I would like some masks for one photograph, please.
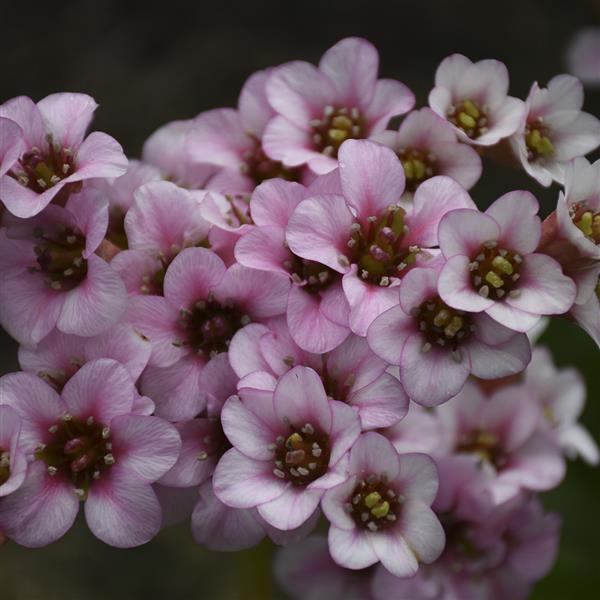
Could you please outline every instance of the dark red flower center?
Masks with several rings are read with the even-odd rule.
[[[499,300],[507,295],[511,297],[517,297],[521,294],[517,288],[523,257],[514,251],[499,248],[496,241],[490,241],[485,243],[469,265],[472,284],[481,297]]]
[[[87,262],[83,257],[83,252],[85,248],[85,237],[78,231],[69,227],[64,227],[55,233],[45,232],[41,229],[35,229],[34,234],[36,241],[34,251],[37,256],[38,267],[30,267],[29,271],[33,273],[38,272],[43,273],[48,284],[52,289],[68,291],[79,285],[87,275]]]
[[[10,470],[10,455],[8,451],[3,449],[0,446],[0,486],[2,485],[9,479],[11,471]]]
[[[459,128],[463,130],[468,137],[472,139],[476,139],[487,132],[489,128],[488,107],[484,105],[481,106],[468,98],[456,104],[451,105],[447,112],[447,117],[449,121]]]
[[[325,107],[322,118],[313,119],[310,123],[313,133],[312,138],[315,149],[325,155],[333,158],[337,158],[338,150],[342,143],[348,139],[361,139],[366,137],[366,126],[363,118],[358,108],[336,107],[329,105]]]
[[[408,191],[414,192],[419,185],[425,180],[435,175],[437,171],[437,160],[435,156],[432,152],[411,148],[407,148],[398,151],[397,154],[402,164],[404,170],[406,183],[404,188]]]
[[[86,420],[76,419],[66,413],[61,420],[49,427],[50,439],[46,443],[39,446],[34,454],[36,458],[42,460],[46,463],[49,475],[54,476],[61,474],[69,478],[73,483],[75,492],[81,499],[85,499],[90,486],[93,481],[99,479],[115,462],[115,458],[112,453],[112,446],[109,428],[103,424],[96,422],[92,415]]]
[[[390,487],[385,476],[371,475],[364,480],[360,480],[355,487],[345,506],[346,510],[354,520],[358,528],[374,532],[387,529],[393,526],[399,517],[404,500],[403,496]]]
[[[301,176],[301,170],[297,168],[287,167],[281,162],[270,159],[265,153],[259,140],[255,139],[254,148],[246,152],[243,156],[244,161],[240,166],[241,172],[251,178],[257,186],[264,181],[273,178],[280,178],[289,181],[299,181]]]
[[[455,451],[458,453],[465,453],[474,454],[482,460],[500,469],[506,462],[507,458],[503,448],[499,437],[492,432],[479,429],[463,434],[456,445]]]
[[[289,437],[279,436],[274,444],[269,447],[275,455],[273,474],[279,478],[287,480],[296,486],[305,486],[327,473],[330,455],[329,439],[327,434],[320,432],[311,423],[306,423],[300,429],[290,425],[290,432]]]

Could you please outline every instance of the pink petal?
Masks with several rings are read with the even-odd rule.
[[[297,205],[311,194],[304,186],[298,183],[285,181],[281,179],[270,179],[258,186],[252,195],[250,206],[253,222],[259,226],[272,226],[285,229],[289,219]]]
[[[379,561],[372,546],[369,542],[365,533],[355,529],[349,530],[341,529],[332,525],[329,530],[328,539],[329,547],[329,551],[334,561],[339,565],[349,569],[363,569],[372,565]]]
[[[442,219],[439,225],[438,234],[440,247],[445,257],[448,258],[458,255],[473,257],[478,253],[484,242],[500,239],[501,229],[496,221],[486,214],[471,209],[457,209],[446,214]]]
[[[370,474],[380,475],[385,474],[389,480],[395,480],[400,470],[400,463],[398,455],[394,447],[388,439],[378,433],[372,432],[366,432],[361,435],[352,447],[350,454],[350,460],[349,469],[351,473],[362,479],[367,478]]]
[[[258,323],[251,323],[237,332],[232,339],[228,351],[230,364],[237,376],[241,378],[256,371],[269,371],[269,367],[266,361],[257,350],[259,346],[259,341],[263,335],[270,331],[267,327]]]
[[[533,328],[539,322],[540,316],[524,311],[509,304],[508,302],[496,301],[490,307],[486,309],[486,313],[500,324],[517,332],[526,332]]]
[[[40,148],[44,148],[46,143],[42,116],[37,105],[28,96],[18,96],[6,102],[0,106],[0,117],[4,117],[9,119],[21,127],[26,144],[29,148],[36,146]]]
[[[451,143],[443,143],[434,145],[434,151],[437,159],[437,163],[440,174],[448,176],[456,181],[467,190],[474,186],[481,176],[482,170],[482,164],[481,159],[475,150],[471,147],[465,144],[453,142]]]
[[[471,361],[471,371],[474,376],[486,379],[495,379],[519,373],[525,369],[531,357],[531,348],[527,335],[517,333],[507,341],[493,346],[482,343],[477,340],[473,340],[468,343],[468,350]]]
[[[414,500],[429,506],[433,503],[438,492],[438,471],[435,462],[428,455],[419,453],[411,453],[407,454],[401,454],[399,458],[400,470],[396,480],[401,487],[397,490],[410,500]]]
[[[22,153],[24,144],[22,137],[22,129],[13,121],[0,116],[0,177],[4,176],[12,167]]]
[[[488,310],[499,303],[487,298],[483,298],[474,290],[470,275],[469,266],[470,260],[468,256],[462,255],[455,255],[448,259],[439,275],[438,284],[438,289],[441,299],[448,305],[458,309],[476,313]]]
[[[138,295],[142,293],[142,288],[147,289],[149,287],[144,280],[145,276],[151,281],[154,277],[162,268],[161,262],[144,252],[135,250],[125,250],[118,253],[110,262],[111,267],[118,273],[129,295]]]
[[[271,159],[280,161],[285,165],[292,167],[301,166],[319,155],[313,148],[313,144],[310,132],[298,126],[281,116],[276,116],[269,121],[263,135],[263,148],[265,152]]]
[[[458,84],[467,70],[473,64],[466,56],[456,53],[445,58],[437,68],[435,75],[435,85],[447,88],[453,92],[458,90]]]
[[[438,274],[437,269],[421,268],[415,268],[408,272],[402,279],[402,283],[400,287],[400,305],[407,316],[415,307],[419,307],[423,303],[437,296],[437,284]]]
[[[418,569],[418,562],[414,553],[401,535],[394,528],[387,531],[374,533],[365,533],[377,556],[385,568],[395,576],[404,578],[410,577],[416,573]]]
[[[306,522],[312,515],[318,507],[323,494],[323,490],[311,490],[290,486],[285,491],[282,495],[275,499],[258,506],[258,511],[261,517],[272,526],[285,531],[296,529]]]
[[[409,500],[402,507],[402,534],[409,547],[417,556],[420,561],[426,564],[433,563],[442,553],[445,543],[445,534],[441,524],[434,512],[426,505],[420,502]]]
[[[377,133],[385,130],[391,118],[395,116],[404,114],[413,108],[415,101],[415,96],[409,88],[399,81],[388,79],[381,79],[376,82],[374,96],[365,111],[365,117],[370,126],[369,134]]]
[[[126,172],[127,166],[127,159],[124,154],[121,145],[113,138],[102,132],[93,132],[83,141],[76,154],[76,160],[77,168],[75,172],[68,180],[75,181],[99,177],[118,177]]]
[[[344,454],[351,448],[358,438],[361,432],[360,423],[357,413],[352,407],[342,402],[336,401],[330,403],[332,418],[330,435],[332,447],[329,464],[332,466],[339,462]]]
[[[252,229],[243,235],[235,245],[235,259],[243,266],[259,270],[278,272],[288,276],[289,270],[283,266],[286,261],[292,262],[293,256],[287,246],[285,239],[285,229],[277,226],[260,226]]]
[[[417,332],[414,317],[406,314],[400,306],[394,306],[380,315],[373,321],[368,330],[367,338],[370,346],[376,354],[391,364],[399,365],[404,344],[408,337]]]
[[[270,73],[270,69],[266,69],[252,74],[245,82],[240,93],[238,104],[239,115],[244,131],[252,133],[256,138],[260,139],[267,123],[274,114],[266,96],[266,82]]]
[[[88,188],[76,194],[71,195],[66,205],[67,210],[74,216],[77,226],[84,234],[86,238],[85,249],[82,256],[87,259],[98,248],[106,234],[109,222],[108,201],[106,197],[98,190],[92,188]]]

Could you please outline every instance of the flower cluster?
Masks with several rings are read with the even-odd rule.
[[[508,95],[508,71],[501,62],[454,55],[440,63],[427,107],[412,111],[416,98],[402,82],[378,78],[378,52],[365,40],[348,37],[326,51],[318,65],[296,61],[253,74],[243,86],[237,108],[214,109],[164,126],[147,139],[140,161],[127,160],[119,144],[105,133],[85,134],[97,104],[86,94],[53,94],[36,103],[23,96],[0,105],[0,196],[3,208],[0,236],[0,323],[18,343],[21,371],[0,378],[0,535],[30,548],[49,544],[67,533],[82,505],[91,532],[110,545],[127,548],[148,542],[166,525],[190,518],[194,539],[208,549],[233,551],[253,546],[266,536],[283,547],[275,565],[280,584],[292,596],[379,598],[518,598],[551,568],[558,543],[559,517],[545,513],[537,493],[557,487],[565,474],[565,456],[581,455],[590,464],[598,463],[597,445],[578,421],[585,401],[585,387],[576,370],[555,368],[547,349],[532,346],[532,331],[544,315],[560,315],[578,322],[600,346],[600,161],[590,165],[583,155],[600,145],[600,121],[582,111],[583,89],[576,78],[560,74],[543,88],[534,83],[526,102]],[[502,150],[542,185],[562,184],[555,211],[542,222],[534,194],[508,190],[481,212],[468,191],[482,175],[482,158],[493,159]],[[404,116],[398,130],[386,129],[392,117]],[[328,537],[307,535],[324,525]]]

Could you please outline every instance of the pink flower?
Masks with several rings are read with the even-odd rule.
[[[0,498],[7,496],[19,489],[25,479],[27,471],[27,461],[21,438],[21,420],[18,413],[10,406],[0,404]]]
[[[542,491],[551,489],[559,484],[565,474],[565,462],[561,455],[560,449],[553,436],[540,429],[542,414],[541,406],[534,394],[525,387],[517,385],[505,386],[487,397],[475,383],[467,382],[461,392],[451,400],[438,408],[439,414],[446,430],[444,437],[447,445],[447,453],[468,456],[472,459],[472,468],[480,471],[486,479],[485,488],[491,493],[493,503],[497,505],[514,497],[524,490]]]
[[[398,131],[386,130],[374,135],[372,139],[392,148],[401,160],[406,178],[406,188],[402,198],[410,201],[414,192],[422,182],[436,175],[446,175],[458,182],[464,189],[469,189],[478,181],[482,171],[481,159],[475,150],[469,146],[458,142],[453,127],[445,120],[441,118],[428,108],[411,111],[403,120]]]
[[[84,189],[81,193],[72,195],[64,208],[55,205],[49,206],[33,219],[21,220],[13,217],[5,233],[0,233],[0,266],[2,281],[0,288],[0,321],[5,329],[23,345],[34,346],[55,328],[65,333],[89,337],[98,335],[116,324],[126,308],[126,294],[124,286],[116,271],[95,253],[106,232],[108,221],[107,201],[96,190]]]
[[[148,362],[151,350],[150,342],[141,336],[126,324],[118,324],[97,337],[87,338],[65,334],[55,330],[43,339],[33,350],[23,346],[19,348],[19,363],[23,371],[36,375],[45,381],[60,393],[69,379],[87,362],[100,358],[109,358],[121,363],[128,371],[133,382],[137,381]],[[147,414],[152,414],[154,407],[150,406]]]
[[[571,40],[567,48],[566,57],[570,72],[583,81],[586,86],[593,87],[598,87],[600,84],[600,27],[588,26],[578,31]]]
[[[236,245],[235,254],[239,263],[250,268],[266,271],[282,273],[290,278],[290,282],[286,311],[287,323],[291,336],[298,345],[308,352],[327,352],[338,346],[349,334],[347,305],[342,288],[342,274],[319,262],[304,259],[293,252],[286,241],[286,229],[291,215],[301,201],[311,196],[311,189],[296,183],[273,180],[261,184],[252,195],[250,208],[255,227],[247,229]],[[324,185],[324,178],[318,178],[313,185],[320,188]],[[331,187],[337,187],[337,182],[333,182]]]
[[[48,205],[57,194],[67,186],[93,178],[108,177],[117,177],[126,171],[127,161],[120,145],[111,137],[104,133],[94,132],[86,137],[85,134],[97,105],[91,97],[84,94],[61,93],[47,96],[36,104],[30,98],[23,96],[12,99],[0,106],[0,117],[11,119],[21,127],[24,141],[18,161],[12,167],[9,172],[0,178],[0,197],[10,212],[19,217],[26,218],[36,215]]]
[[[484,379],[495,379],[523,371],[530,359],[531,353],[529,341],[524,333],[517,333],[497,323],[485,313],[470,313],[450,307],[439,297],[438,288],[439,269],[416,268],[404,276],[399,292],[400,304],[389,309],[374,320],[368,331],[369,345],[375,353],[389,363],[400,366],[400,380],[410,399],[424,406],[434,406],[446,401],[457,394],[471,374]]]
[[[283,375],[272,391],[244,389],[240,397],[232,396],[224,405],[221,417],[224,431],[233,446],[220,460],[213,477],[215,494],[222,502],[234,508],[257,508],[261,517],[272,526],[282,530],[295,529],[307,521],[317,509],[325,491],[346,480],[344,455],[360,434],[360,424],[356,412],[344,403],[328,399],[319,376],[310,368],[298,366]]]
[[[181,443],[175,428],[160,418],[132,414],[137,391],[127,371],[114,360],[98,359],[83,366],[66,384],[60,396],[49,386],[33,375],[22,373],[7,374],[0,381],[0,397],[19,414],[22,422],[22,438],[31,462],[26,480],[18,490],[0,502],[0,524],[10,538],[27,547],[40,547],[59,539],[73,524],[81,501],[85,501],[85,514],[88,525],[95,536],[115,547],[132,547],[149,541],[159,530],[161,523],[161,509],[151,485],[170,469],[178,455]]]
[[[534,351],[531,363],[525,372],[525,383],[533,392],[542,406],[543,416],[542,426],[550,430],[554,435],[567,456],[572,457],[581,456],[588,464],[597,465],[600,459],[597,445],[587,430],[577,422],[583,411],[586,393],[585,384],[579,372],[573,368],[558,369],[554,364],[550,353],[545,347],[538,347]]]
[[[600,145],[600,121],[592,115],[581,110],[584,97],[582,84],[578,79],[570,75],[559,75],[550,80],[547,88],[540,88],[537,83],[533,84],[526,101],[526,114],[520,128],[511,138],[512,147],[526,172],[544,186],[549,186],[553,180],[563,183],[565,165],[573,159],[591,152]]]
[[[24,142],[22,135],[22,131],[18,124],[11,120],[6,118],[0,117],[0,178],[2,178],[14,165],[22,154]]]
[[[408,399],[397,378],[386,372],[387,364],[372,353],[364,339],[351,335],[339,346],[331,352],[320,355],[305,352],[295,344],[283,322],[273,321],[268,327],[258,324],[250,325],[233,338],[229,351],[231,365],[241,380],[237,388],[241,391],[245,386],[252,387],[257,385],[258,377],[262,377],[261,381],[272,382],[295,366],[301,365],[310,367],[318,373],[329,397],[346,403],[354,408],[360,417],[362,430],[391,426],[405,416],[408,405]]]
[[[590,336],[600,348],[600,274],[596,284],[595,292],[590,297],[588,301],[582,304],[574,304],[570,311],[570,315]]]
[[[438,285],[439,295],[446,304],[456,309],[474,313],[484,312],[499,323],[516,331],[527,331],[537,323],[540,315],[563,314],[569,310],[575,298],[575,283],[564,275],[559,264],[547,255],[535,253],[541,236],[541,224],[538,215],[539,205],[531,192],[515,191],[501,196],[483,213],[473,210],[456,210],[444,216],[439,225],[439,241],[442,252],[447,261],[440,274]]]
[[[385,437],[373,432],[367,432],[358,439],[350,451],[348,479],[325,493],[322,504],[323,511],[331,523],[329,531],[329,547],[332,558],[340,565],[352,569],[363,569],[380,561],[387,570],[399,577],[409,577],[417,572],[420,561],[427,564],[437,560],[444,547],[444,533],[441,525],[430,507],[437,493],[438,479],[434,462],[425,454],[412,454],[398,455],[391,443]]]
[[[411,206],[406,211],[398,205],[404,189],[405,177],[401,162],[390,149],[370,141],[349,140],[341,146],[339,156],[339,173],[342,195],[328,193],[316,195],[301,202],[294,211],[289,221],[286,238],[291,250],[304,259],[319,262],[343,275],[343,290],[350,306],[349,321],[351,330],[357,335],[365,336],[369,325],[380,314],[397,303],[397,288],[406,269],[431,256],[422,250],[438,246],[437,227],[444,214],[458,208],[475,208],[474,204],[466,191],[450,178],[442,176],[435,177],[419,186]]]
[[[368,42],[360,38],[345,38],[324,53],[318,68],[304,61],[294,61],[275,68],[266,81],[266,94],[269,102],[277,114],[269,122],[264,132],[263,146],[267,155],[292,168],[306,164],[317,174],[325,173],[334,169],[339,148],[345,140],[368,138],[384,130],[392,117],[408,112],[414,104],[414,94],[400,82],[385,79],[377,80],[379,61],[377,50]]]
[[[142,377],[142,390],[156,402],[158,415],[174,420],[182,420],[194,417],[205,408],[209,391],[224,385],[235,385],[235,377],[229,365],[227,349],[236,332],[252,321],[259,321],[282,314],[285,308],[287,285],[286,279],[276,274],[264,274],[236,264],[227,269],[220,258],[214,253],[204,248],[187,248],[178,254],[168,267],[164,279],[164,297],[151,295],[130,297],[126,318],[139,331],[149,338],[152,345],[152,353],[149,365]]]
[[[433,111],[452,124],[460,140],[465,142],[483,146],[490,146],[516,132],[522,121],[525,109],[524,104],[521,100],[508,96],[509,80],[508,72],[504,64],[496,60],[484,60],[474,63],[461,54],[453,54],[442,61],[438,67],[435,77],[435,86],[429,96],[429,104]]]
[[[211,110],[201,113],[192,121],[187,139],[187,157],[192,163],[217,165],[224,168],[224,172],[234,174],[238,181],[232,181],[229,187],[221,186],[219,191],[230,192],[250,192],[258,185],[267,179],[280,178],[287,180],[298,180],[302,178],[302,170],[287,167],[277,160],[273,160],[266,155],[263,145],[263,136],[268,122],[276,114],[266,98],[265,85],[272,70],[257,71],[247,79],[241,91],[237,109],[225,108]],[[211,189],[219,189],[212,184]]]

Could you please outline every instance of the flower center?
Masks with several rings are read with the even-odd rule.
[[[307,423],[299,429],[290,425],[291,432],[287,439],[283,436],[278,436],[275,443],[268,447],[274,452],[275,456],[273,474],[279,478],[289,480],[296,486],[305,486],[322,476],[327,472],[330,454],[328,435],[320,432],[309,423]]]
[[[18,162],[21,171],[11,171],[10,175],[22,185],[40,194],[50,188],[63,179],[69,176],[75,171],[73,150],[53,144],[52,135],[47,135],[48,149],[45,154],[37,147],[33,147],[22,155]]]
[[[475,430],[464,435],[459,441],[455,449],[457,453],[465,453],[474,454],[482,460],[499,468],[506,464],[507,458],[501,445],[498,436],[491,432],[482,430]]]
[[[347,244],[351,251],[351,262],[358,264],[358,276],[364,280],[385,287],[391,284],[391,278],[400,276],[400,272],[415,261],[420,249],[416,246],[404,247],[403,242],[404,235],[408,232],[408,228],[404,223],[405,211],[394,203],[382,217],[369,216],[365,227],[356,221],[352,226],[351,234]]]
[[[549,132],[548,128],[544,126],[542,117],[534,120],[527,122],[525,129],[525,139],[527,151],[527,157],[529,161],[532,161],[544,158],[554,153],[554,147],[549,137]]]
[[[455,105],[451,105],[447,112],[448,120],[457,127],[463,130],[468,137],[472,139],[476,139],[488,131],[488,107],[484,105],[480,106],[470,99],[466,99]]]
[[[341,278],[340,274],[328,267],[320,263],[300,258],[294,255],[291,259],[284,261],[283,266],[289,272],[294,283],[303,287],[306,292],[313,294],[317,294],[326,289],[333,283]]]
[[[8,480],[10,476],[10,456],[9,452],[4,450],[0,446],[0,486],[4,484]]]
[[[82,282],[87,273],[87,262],[82,256],[85,246],[85,239],[83,235],[71,228],[66,227],[54,234],[46,234],[40,229],[34,230],[34,236],[38,242],[34,249],[39,267],[29,267],[29,272],[36,272],[43,273],[49,286],[56,290],[71,290]]]
[[[250,318],[235,307],[223,305],[210,297],[206,300],[197,301],[192,310],[181,309],[180,314],[179,325],[188,333],[186,342],[175,343],[175,345],[189,345],[200,357],[206,354],[211,358],[227,350],[231,340],[235,333],[250,322]]]
[[[96,422],[92,415],[83,421],[74,418],[66,413],[61,420],[48,428],[51,438],[48,442],[39,446],[35,452],[35,457],[46,462],[49,475],[54,476],[60,473],[70,478],[74,485],[74,491],[80,499],[85,500],[87,493],[92,482],[99,479],[116,462],[112,452],[112,444],[110,440],[110,430],[107,426]]]
[[[600,242],[600,212],[595,213],[588,209],[586,202],[581,202],[570,206],[569,209],[570,215],[577,228],[581,230],[584,235],[594,243],[599,246]]]
[[[85,359],[78,357],[71,357],[69,360],[69,366],[67,370],[55,371],[40,371],[36,374],[60,394],[68,380],[85,364]]]
[[[358,482],[346,504],[346,509],[359,528],[374,532],[392,527],[399,517],[404,497],[396,493],[388,484],[385,476],[370,475],[367,479]]]
[[[490,297],[495,300],[501,299],[506,295],[514,298],[520,296],[520,291],[515,287],[520,277],[519,271],[523,261],[522,256],[515,252],[499,248],[496,241],[489,241],[484,244],[475,258],[469,265],[473,285],[480,295],[485,298]]]
[[[414,192],[420,183],[434,175],[436,171],[436,165],[437,159],[433,153],[411,148],[398,150],[397,154],[402,164],[404,170],[406,181],[406,190]]]
[[[310,125],[312,127],[313,135],[312,137],[315,148],[324,155],[336,158],[339,148],[343,142],[349,139],[360,139],[365,137],[365,127],[364,120],[358,108],[354,107],[350,109],[346,107],[337,108],[330,105],[325,107],[322,118],[311,120]]]
[[[289,181],[300,181],[300,169],[287,167],[281,162],[272,160],[266,155],[259,140],[254,139],[255,145],[253,149],[246,152],[243,156],[244,161],[240,166],[240,171],[249,177],[258,185],[267,179],[280,178]]]
[[[443,302],[438,296],[424,302],[412,311],[415,320],[426,341],[422,348],[422,352],[427,352],[435,345],[448,348],[452,351],[452,355],[459,363],[462,358],[459,347],[462,342],[469,337],[474,328],[468,314],[450,307]]]

